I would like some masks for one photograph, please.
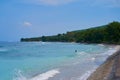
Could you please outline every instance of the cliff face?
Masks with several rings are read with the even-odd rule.
[[[120,80],[120,50],[118,50],[118,51],[109,57],[101,66],[96,69],[96,71],[86,80]]]

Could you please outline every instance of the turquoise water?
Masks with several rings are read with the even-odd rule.
[[[18,42],[0,42],[0,80],[47,80],[51,77],[49,76],[55,77],[58,79],[56,80],[60,80],[60,76],[61,78],[63,76],[64,79],[61,79],[62,80],[67,79],[68,78],[61,74],[67,72],[67,68],[69,71],[75,67],[77,66],[81,66],[79,67],[86,65],[87,63],[91,63],[91,67],[99,65],[105,60],[108,55],[108,54],[105,53],[109,50],[111,50],[113,49],[107,46],[94,44],[89,44],[71,43],[61,43],[53,42],[55,43],[49,42],[31,42],[27,43],[23,42],[24,43]],[[77,76],[79,76],[83,75],[83,73],[88,69],[86,66],[86,69],[82,71],[83,70],[78,71],[82,74]],[[72,74],[74,78],[74,76],[73,74],[65,73],[68,75],[69,79]],[[43,74],[44,72],[45,74],[44,76]],[[55,75],[59,75],[59,76],[55,76]],[[77,50],[77,52],[74,51]],[[60,69],[59,70],[59,71],[56,70]],[[53,80],[56,78],[52,79]],[[46,73],[47,71],[48,73]],[[46,75],[47,74],[47,77]],[[39,77],[36,77],[37,76]]]

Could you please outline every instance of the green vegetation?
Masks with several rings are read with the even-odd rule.
[[[45,36],[33,38],[22,38],[21,40],[22,42],[26,41],[24,42],[33,41],[42,41],[47,42],[45,41],[54,42],[73,42],[88,43],[101,43],[116,44],[120,44],[120,22],[113,22],[111,23],[110,23],[106,25],[93,28],[86,29],[82,30],[73,31],[65,33],[52,36]]]

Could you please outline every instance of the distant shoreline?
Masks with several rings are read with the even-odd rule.
[[[117,51],[114,53],[112,54],[114,55],[109,56],[105,62],[101,65],[89,76],[87,80],[120,80],[120,45],[118,45],[115,47]]]
[[[120,35],[120,22],[112,22],[106,25],[96,27],[92,28],[85,29],[81,30],[72,31],[64,33],[54,35],[48,36],[44,36],[43,34],[43,36],[28,38],[21,38],[20,41],[23,42],[31,42],[35,41],[37,42],[41,41],[46,42],[71,42],[86,43],[96,43],[100,44],[98,43],[113,44],[120,44],[120,37],[119,39]]]

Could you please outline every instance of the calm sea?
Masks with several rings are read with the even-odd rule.
[[[103,63],[108,56],[112,54],[111,53],[115,52],[115,50],[113,47],[107,46],[100,44],[88,44],[72,43],[68,43],[50,42],[27,42],[29,43],[21,42],[0,42],[0,80],[86,80],[86,79],[92,71],[102,63]]]

